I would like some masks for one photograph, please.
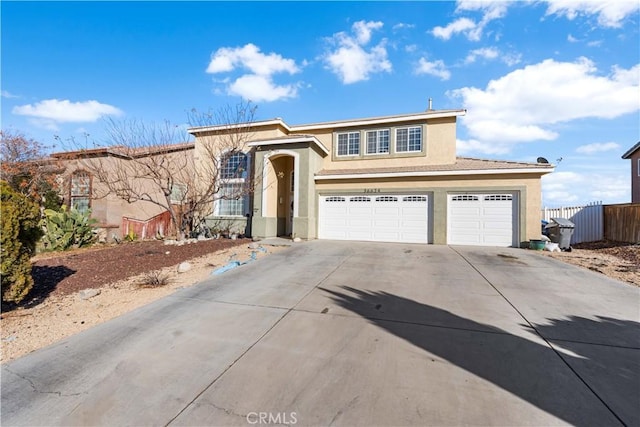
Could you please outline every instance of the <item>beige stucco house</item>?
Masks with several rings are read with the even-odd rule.
[[[631,159],[631,203],[640,203],[640,141],[637,143],[626,152],[623,154],[622,159]]]
[[[176,232],[171,228],[171,219],[167,210],[157,204],[143,200],[135,200],[127,201],[106,187],[96,170],[109,174],[110,179],[117,179],[119,174],[130,188],[138,194],[148,193],[150,199],[161,200],[164,196],[160,193],[160,189],[146,178],[144,171],[138,172],[141,164],[133,159],[149,159],[148,165],[153,165],[154,160],[167,159],[175,168],[175,175],[192,175],[194,143],[183,143],[171,145],[167,144],[157,147],[133,149],[124,147],[107,147],[55,153],[51,155],[51,160],[61,172],[58,173],[58,183],[64,204],[82,211],[90,209],[92,217],[98,220],[98,227],[105,238],[110,241],[113,237],[120,238],[130,230],[134,231],[137,238],[154,238],[156,231],[166,235]],[[179,204],[180,200],[176,197],[171,203]]]
[[[195,136],[196,160],[200,146],[234,132],[245,132],[247,136],[242,152],[235,152],[236,164],[244,164],[250,175],[227,173],[229,191],[250,182],[253,191],[246,196],[220,200],[215,204],[211,219],[236,221],[241,228],[245,224],[253,236],[261,238],[286,235],[308,239],[325,239],[502,246],[518,246],[540,236],[541,176],[553,171],[553,166],[546,164],[474,159],[456,156],[456,121],[466,110],[429,110],[420,113],[306,124],[292,126],[279,118],[246,124],[189,128],[189,132]]]

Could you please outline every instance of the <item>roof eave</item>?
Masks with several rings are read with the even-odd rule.
[[[410,121],[463,116],[466,114],[466,110],[462,109],[460,110],[450,110],[434,112],[425,112],[412,114],[393,116],[384,116],[340,121],[316,123],[297,125],[292,125],[290,129],[293,133],[302,131],[324,129],[372,125],[376,124],[406,122]]]
[[[640,141],[637,142],[637,143],[626,152],[622,155],[622,159],[630,159],[633,154],[638,150],[640,149]]]
[[[282,145],[298,143],[310,142],[317,146],[317,147],[328,156],[331,152],[314,136],[306,136],[304,137],[296,137],[276,139],[259,140],[248,143],[247,146],[252,147],[264,146],[273,145]]]
[[[316,175],[314,180],[361,179],[386,178],[420,177],[437,176],[451,176],[474,175],[518,174],[538,174],[542,175],[550,173],[554,171],[555,167],[550,167],[546,168],[524,168],[502,169],[465,170],[449,171],[422,171],[400,172],[383,172],[379,173],[349,174]]]

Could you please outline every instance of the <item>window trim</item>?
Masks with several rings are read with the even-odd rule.
[[[424,130],[422,125],[416,125],[414,126],[404,126],[395,128],[394,137],[394,152],[403,154],[412,153],[419,153],[423,152],[425,144],[424,143]],[[411,129],[420,129],[420,148],[417,150],[410,150],[410,135]],[[407,150],[398,150],[398,132],[402,130],[407,130]]]
[[[365,130],[365,155],[389,155],[391,152],[391,131],[388,127],[383,129],[377,129]],[[387,151],[379,151],[380,147],[380,133],[387,131]],[[369,134],[376,134],[375,148],[375,152],[369,152]]]
[[[336,133],[336,148],[335,152],[337,157],[345,158],[346,157],[359,157],[362,151],[361,148],[362,140],[360,131],[348,131],[346,132],[340,132]],[[350,146],[350,142],[351,144],[350,137],[352,135],[358,135],[358,153],[349,154]],[[340,154],[340,135],[347,135],[346,146],[346,154]]]

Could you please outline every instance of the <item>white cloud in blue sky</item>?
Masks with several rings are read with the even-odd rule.
[[[550,59],[518,69],[488,83],[486,88],[466,87],[451,91],[449,95],[461,101],[464,107],[471,111],[461,120],[472,138],[489,143],[510,144],[540,140],[553,140],[560,136],[554,125],[583,118],[613,118],[626,114],[636,112],[640,109],[640,64],[626,70],[616,66],[606,75],[600,74],[592,60],[582,57],[572,62],[561,62]]]
[[[233,48],[225,47],[220,48],[212,54],[206,72],[210,74],[228,73],[238,69],[249,72],[232,80],[228,79],[220,81],[225,84],[227,93],[233,95],[237,95],[255,102],[270,102],[283,99],[296,97],[299,84],[295,83],[279,85],[274,82],[273,75],[283,73],[291,75],[299,73],[301,69],[293,59],[286,58],[274,52],[267,54],[262,53],[259,47],[250,43],[242,47]]]
[[[367,46],[371,40],[373,31],[379,30],[383,27],[383,23],[379,21],[373,22],[358,21],[353,24],[351,34],[344,32],[339,32],[327,39],[332,48],[323,56],[326,68],[339,77],[343,84],[350,84],[368,80],[372,74],[392,71],[392,65],[387,56],[386,39],[382,39],[379,43],[367,49]]]
[[[106,116],[119,116],[123,114],[121,110],[111,105],[101,103],[94,100],[74,102],[68,100],[48,99],[32,104],[28,104],[16,106],[12,109],[13,114],[30,117],[33,124],[51,130],[57,130],[60,123],[76,123],[95,122],[99,119]]]
[[[575,20],[579,15],[588,16],[596,16],[598,25],[605,27],[616,28],[621,27],[623,20],[630,15],[640,10],[640,3],[636,0],[609,0],[605,1],[601,0],[545,0],[548,5],[546,15],[555,15],[565,17],[570,20]]]
[[[430,75],[438,78],[444,81],[449,80],[451,76],[451,72],[447,68],[445,64],[442,60],[429,61],[425,58],[420,58],[414,73],[419,74],[417,75],[423,74]]]
[[[596,142],[597,143],[593,143],[582,145],[578,147],[574,150],[578,153],[590,155],[604,152],[611,151],[619,150],[622,148],[619,143],[611,142],[600,143]]]
[[[629,163],[619,156],[640,139],[640,27],[640,4],[637,0],[607,1],[563,0],[511,1],[462,0],[454,2],[334,2],[329,9],[324,2],[291,2],[283,9],[264,2],[5,2],[2,15],[3,43],[2,122],[53,146],[52,133],[74,135],[79,124],[98,140],[102,132],[99,118],[110,115],[183,123],[188,109],[208,110],[249,98],[259,105],[257,120],[279,117],[292,124],[424,111],[431,97],[436,109],[467,108],[457,127],[459,155],[529,161],[543,155],[552,162],[562,157],[556,172],[543,180],[544,203],[555,204],[564,200],[589,201],[600,195],[608,202],[629,201]],[[300,16],[313,16],[313,24],[299,20]]]

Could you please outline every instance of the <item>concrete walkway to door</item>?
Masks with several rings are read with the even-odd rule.
[[[2,366],[2,425],[254,425],[262,422],[303,425],[606,425],[640,425],[640,290],[526,250],[516,249],[322,241],[305,242],[182,291],[128,314]]]

